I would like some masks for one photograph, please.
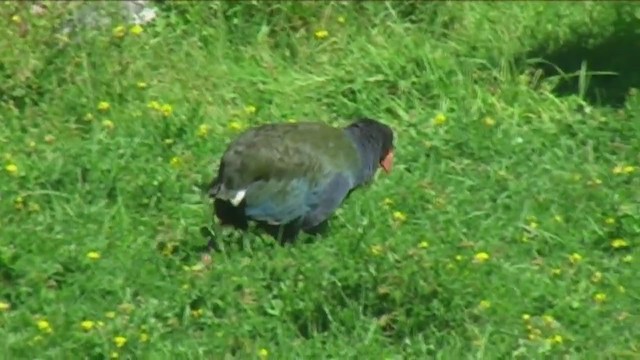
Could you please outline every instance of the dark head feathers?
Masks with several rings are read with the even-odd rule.
[[[376,120],[369,118],[360,118],[346,127],[346,129],[362,141],[368,145],[367,147],[378,145],[380,145],[378,157],[379,155],[378,161],[382,161],[390,152],[394,150],[394,134],[392,129],[388,126]]]

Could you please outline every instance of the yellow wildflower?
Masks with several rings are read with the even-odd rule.
[[[371,253],[375,256],[379,256],[383,251],[383,247],[380,245],[372,245],[370,248]]]
[[[443,125],[447,120],[446,116],[444,114],[440,113],[439,113],[432,119],[433,124],[438,125]]]
[[[526,314],[523,314],[521,318],[522,318],[522,320],[526,322],[530,320],[531,318],[531,316],[530,315],[525,313]]]
[[[418,247],[425,249],[429,247],[429,243],[427,241],[423,241],[419,243]]]
[[[93,251],[89,251],[86,256],[90,259],[92,260],[96,260],[100,259],[101,256],[99,252]]]
[[[141,332],[139,335],[139,341],[142,342],[147,342],[149,339],[149,335],[145,332]]]
[[[142,89],[144,89],[148,87],[148,84],[146,82],[140,81],[136,83],[137,88]]]
[[[483,123],[488,127],[493,127],[496,123],[496,122],[493,118],[489,117],[485,117],[483,120]]]
[[[117,38],[121,38],[125,36],[126,34],[126,29],[124,26],[120,25],[120,26],[115,27],[112,31],[113,36]]]
[[[474,261],[478,263],[482,263],[487,261],[488,259],[489,261],[490,255],[486,252],[479,252],[474,255]]]
[[[36,325],[39,330],[46,333],[50,333],[53,331],[51,326],[49,322],[46,320],[42,319],[37,321]]]
[[[121,336],[117,336],[115,337],[114,337],[113,341],[116,346],[116,347],[120,348],[124,346],[125,345],[127,341],[126,337]]]
[[[258,351],[258,356],[262,359],[266,359],[268,357],[269,353],[267,349],[263,348]]]
[[[3,311],[8,311],[11,307],[12,306],[8,303],[3,301],[0,301],[0,311],[5,312]]]
[[[593,298],[596,303],[602,303],[606,301],[607,297],[607,295],[603,293],[599,292],[601,293],[596,293]]]
[[[551,337],[550,336],[549,340],[551,343],[556,344],[562,344],[564,340],[562,336],[560,335],[555,335]]]
[[[201,124],[198,128],[197,132],[197,136],[201,137],[205,137],[208,135],[210,128],[210,126],[206,124]]]
[[[328,37],[329,33],[327,30],[317,30],[314,34],[317,39],[324,39]]]
[[[482,300],[481,302],[480,300],[479,306],[478,304],[479,309],[483,310],[487,309],[491,307],[491,305],[490,301],[486,300]]]
[[[394,211],[392,215],[393,219],[398,222],[402,222],[406,221],[407,217],[403,212],[398,211]]]
[[[572,264],[576,264],[582,261],[582,259],[583,259],[581,255],[577,253],[572,253],[569,257],[569,259]]]
[[[103,112],[108,110],[110,109],[110,105],[109,103],[105,101],[102,101],[98,103],[97,108],[98,110]]]
[[[106,317],[111,319],[115,318],[116,314],[114,311],[110,311],[106,313],[105,314]]]
[[[161,106],[161,104],[157,101],[153,100],[155,101],[150,101],[147,106],[149,108],[155,110],[160,110]]]
[[[628,247],[629,245],[629,244],[626,240],[619,238],[611,241],[611,245],[614,249],[618,249]]]
[[[617,165],[612,169],[612,173],[615,174],[630,174],[634,172],[635,171],[635,167],[630,165]]]
[[[338,16],[337,21],[337,22],[342,24],[346,22],[346,20],[344,16]]]
[[[164,104],[160,107],[159,111],[163,114],[162,115],[167,117],[171,115],[173,113],[173,109],[171,105],[169,104]]]
[[[257,110],[255,106],[251,105],[246,105],[244,109],[245,113],[250,114],[254,114]]]
[[[16,164],[10,163],[5,166],[5,171],[11,175],[17,175],[18,171],[18,168]]]
[[[18,15],[14,15],[11,17],[11,21],[18,24],[19,23],[23,22],[22,21],[21,17]]]
[[[176,156],[175,156],[170,159],[170,165],[175,168],[177,168],[181,166],[182,162],[181,158]]]
[[[107,119],[102,121],[102,126],[107,129],[110,130],[114,129],[115,125],[111,120],[110,120]]]
[[[234,131],[240,131],[244,129],[245,127],[245,125],[238,121],[231,121],[228,125],[229,129],[233,130]]]
[[[130,28],[130,33],[133,35],[140,35],[143,31],[143,27],[137,24]]]
[[[95,322],[90,320],[84,320],[86,321],[82,321],[80,325],[83,330],[86,331],[90,331],[94,328],[95,324]]]

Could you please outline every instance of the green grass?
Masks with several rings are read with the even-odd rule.
[[[0,154],[3,162],[0,171],[0,351],[5,359],[125,358],[148,359],[252,359],[264,348],[272,359],[638,358],[640,354],[640,253],[640,96],[631,90],[623,108],[585,102],[583,96],[590,69],[583,71],[580,84],[566,97],[553,93],[558,77],[539,77],[527,60],[536,48],[551,52],[582,35],[597,43],[619,31],[620,13],[634,20],[633,5],[513,3],[403,3],[245,4],[164,4],[158,20],[137,36],[114,37],[112,27],[95,31],[83,30],[66,40],[52,36],[60,6],[53,4],[49,16],[33,17],[17,4],[4,4],[0,62]],[[211,180],[224,147],[237,133],[237,127],[276,121],[311,119],[342,125],[363,114],[389,123],[397,133],[396,169],[390,175],[380,174],[372,185],[353,194],[332,219],[330,232],[315,241],[282,247],[256,232],[244,235],[245,250],[229,244],[224,253],[214,254],[212,267],[199,268],[200,227],[212,224],[212,206],[199,187]],[[31,27],[26,37],[17,37],[20,25],[9,19],[16,13]],[[52,328],[51,334],[36,327],[44,318]],[[614,249],[610,242],[624,238],[628,247]],[[118,349],[113,340],[120,335],[128,341]],[[484,263],[473,259],[483,251],[490,256]],[[80,323],[93,320],[93,329],[85,332]],[[313,35],[318,29],[329,33],[323,40]],[[166,114],[148,105],[156,100]],[[101,101],[109,104],[108,110],[98,110]]]

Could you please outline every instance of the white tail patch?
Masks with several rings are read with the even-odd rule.
[[[247,189],[242,189],[244,190],[239,190],[232,199],[230,199],[231,204],[234,206],[238,206],[240,203],[244,198],[246,194]]]

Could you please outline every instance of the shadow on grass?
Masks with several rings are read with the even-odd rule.
[[[593,32],[578,36],[568,43],[550,52],[544,45],[531,51],[525,56],[529,59],[544,59],[547,63],[539,63],[534,66],[542,71],[544,78],[559,75],[558,67],[564,74],[554,90],[554,94],[561,97],[580,93],[581,81],[579,74],[585,61],[587,74],[591,72],[605,72],[613,74],[594,74],[588,77],[584,94],[584,100],[594,106],[604,106],[619,108],[623,106],[630,88],[640,88],[640,64],[634,54],[640,53],[640,34],[637,30],[639,25],[637,18],[627,19],[621,12],[618,20],[614,22],[614,29],[610,36],[605,37],[596,44],[589,47],[588,42],[593,39]]]

